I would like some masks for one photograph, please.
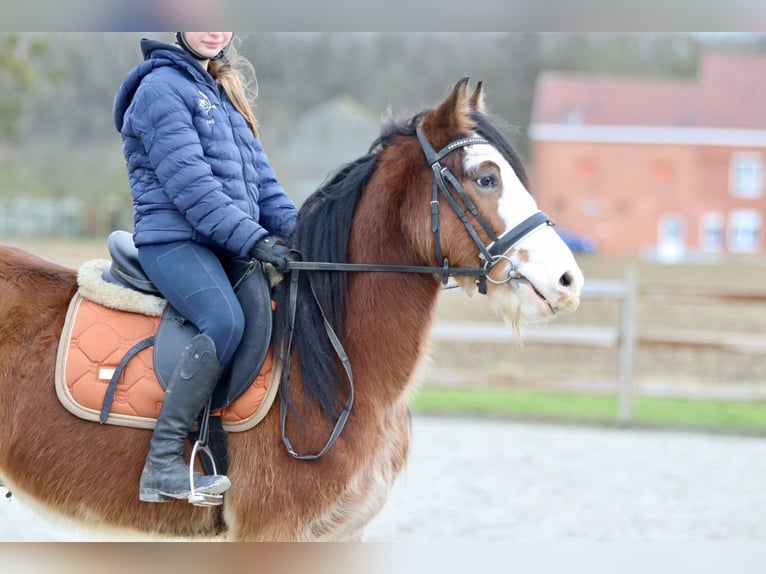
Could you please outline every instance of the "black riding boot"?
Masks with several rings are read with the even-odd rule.
[[[214,341],[206,335],[197,334],[182,355],[171,377],[150,444],[150,448],[140,480],[140,500],[146,502],[165,502],[175,498],[179,499],[186,498],[191,494],[189,468],[183,459],[185,440],[196,419],[208,401],[213,390],[221,375],[222,368],[217,359]],[[222,475],[203,475],[195,472],[195,490],[204,494],[222,494],[230,485],[229,479]]]

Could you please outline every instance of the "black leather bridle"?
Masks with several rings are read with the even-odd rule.
[[[519,224],[498,237],[492,228],[478,210],[457,179],[447,167],[441,165],[441,160],[455,150],[473,144],[489,144],[486,139],[479,137],[463,138],[453,141],[437,153],[430,144],[419,127],[416,132],[419,142],[433,173],[432,196],[432,227],[436,256],[444,269],[442,282],[446,284],[449,275],[459,275],[464,273],[465,269],[451,268],[448,259],[443,256],[440,243],[439,220],[439,191],[444,196],[461,221],[480,251],[480,259],[483,263],[477,284],[480,293],[486,294],[486,280],[496,283],[506,283],[512,279],[520,277],[513,264],[504,254],[524,237],[542,225],[555,225],[542,210],[534,213]],[[491,280],[489,272],[501,259],[505,259],[510,265],[508,276],[504,281]],[[483,243],[474,227],[469,220],[466,210],[471,214],[491,240],[489,246]],[[458,203],[458,198],[462,201],[465,209]]]
[[[314,271],[375,272],[436,274],[442,276],[442,283],[446,285],[450,276],[476,276],[479,291],[486,295],[486,281],[501,284],[522,277],[505,253],[527,235],[543,225],[554,225],[545,213],[538,211],[510,230],[498,236],[480,213],[452,172],[440,163],[442,159],[454,151],[468,145],[489,143],[486,139],[479,137],[462,138],[455,140],[436,153],[419,128],[415,130],[418,140],[433,173],[431,208],[434,243],[439,267],[346,263],[293,261],[288,263],[287,270],[291,272],[288,311],[290,328],[280,393],[286,393],[289,382],[292,344],[297,306],[299,270]],[[440,237],[440,192],[446,199],[478,247],[483,264],[479,267],[452,267],[442,252]],[[281,400],[280,417],[282,440],[290,455],[299,460],[316,460],[326,454],[340,436],[352,409],[354,398],[354,382],[350,362],[337,334],[327,319],[315,293],[312,284],[311,289],[323,319],[326,333],[343,367],[349,382],[349,397],[323,448],[317,454],[297,454],[286,434],[287,406],[286,396]],[[489,271],[501,260],[506,260],[510,266],[507,278],[500,280],[489,278]],[[469,212],[492,241],[486,246],[468,218]]]
[[[454,151],[471,144],[490,144],[482,137],[461,138],[453,141],[437,153],[419,127],[416,131],[417,138],[433,173],[431,208],[432,228],[436,258],[440,263],[439,267],[417,265],[413,266],[397,265],[294,261],[287,264],[288,271],[310,270],[360,272],[377,272],[435,274],[441,276],[442,283],[446,285],[450,276],[476,276],[479,293],[487,294],[486,281],[498,284],[506,283],[521,276],[505,253],[527,235],[543,225],[554,226],[553,221],[542,211],[536,212],[511,229],[498,236],[480,213],[458,180],[449,169],[441,164],[441,160]],[[440,234],[440,192],[456,214],[479,249],[479,255],[482,265],[478,267],[453,267],[442,252]],[[495,280],[489,277],[489,271],[501,260],[506,260],[510,266],[507,277],[502,280]],[[491,240],[486,246],[468,217],[469,212]]]

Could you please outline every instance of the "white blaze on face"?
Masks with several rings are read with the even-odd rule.
[[[492,274],[495,278],[504,278],[511,269],[511,264],[524,279],[496,285],[488,282],[489,294],[496,309],[505,317],[515,323],[521,322],[530,323],[546,319],[557,313],[572,312],[579,304],[579,295],[584,281],[583,276],[570,250],[551,226],[543,225],[532,231],[505,253],[511,263],[501,260]],[[494,163],[500,171],[501,183],[501,194],[498,200],[498,212],[505,224],[504,232],[509,231],[539,210],[535,200],[524,186],[511,166],[493,146],[486,144],[475,144],[465,147],[465,171],[474,169],[485,163]]]

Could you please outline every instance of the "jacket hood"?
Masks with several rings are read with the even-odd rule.
[[[113,120],[117,131],[121,131],[125,114],[139,86],[144,78],[156,69],[169,66],[185,71],[193,80],[212,84],[215,82],[208,72],[201,67],[193,58],[179,47],[160,41],[148,39],[142,39],[140,45],[144,60],[127,74],[116,94],[113,109]]]

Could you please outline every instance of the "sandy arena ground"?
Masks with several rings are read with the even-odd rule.
[[[550,542],[759,541],[766,539],[766,494],[763,479],[766,474],[766,439],[694,433],[552,425],[493,420],[415,416],[411,457],[383,512],[370,524],[365,536],[368,541],[546,541]],[[103,539],[98,535],[43,519],[15,496],[9,500],[0,499],[0,541],[71,541]]]

